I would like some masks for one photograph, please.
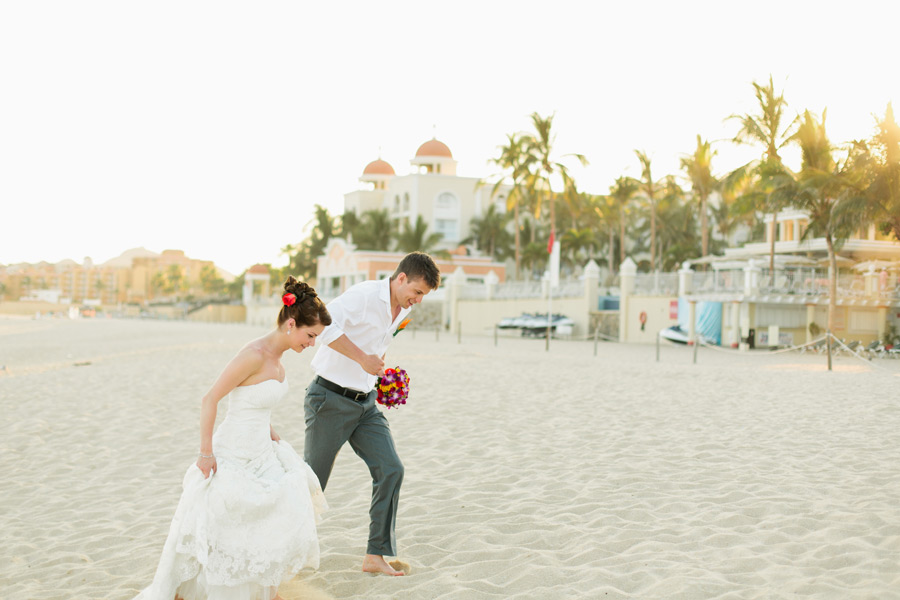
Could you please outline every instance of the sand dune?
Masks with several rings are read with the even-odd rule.
[[[387,362],[407,368],[412,378],[410,404],[387,413],[406,469],[398,525],[400,557],[411,565],[409,577],[375,577],[358,571],[365,546],[370,487],[367,469],[348,447],[339,456],[327,493],[330,508],[319,528],[323,558],[319,571],[307,570],[281,588],[287,598],[337,599],[620,598],[900,598],[900,361],[880,361],[873,367],[849,358],[837,358],[835,373],[823,372],[823,357],[725,353],[702,349],[696,366],[686,348],[665,347],[657,364],[653,347],[602,344],[596,357],[591,343],[554,341],[548,354],[536,340],[474,338],[457,340],[406,331],[394,341]],[[266,329],[229,325],[132,321],[18,320],[0,322],[0,455],[3,491],[0,497],[0,598],[130,598],[151,580],[187,467],[197,455],[198,400],[237,348]],[[312,353],[286,357],[290,396],[273,414],[275,429],[297,449],[303,446],[302,398]]]

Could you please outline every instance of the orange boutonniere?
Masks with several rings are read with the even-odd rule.
[[[407,318],[400,323],[397,328],[393,334],[394,338],[401,331],[406,328],[406,326],[410,323],[411,319],[412,318]]]

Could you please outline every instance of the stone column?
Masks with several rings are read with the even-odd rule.
[[[598,310],[599,288],[600,269],[595,261],[590,260],[584,268],[584,275],[585,297],[588,312]]]
[[[878,273],[876,273],[874,265],[870,264],[869,269],[864,274],[864,287],[866,296],[872,298],[876,298],[879,296]]]
[[[466,275],[462,267],[458,267],[451,276],[448,296],[449,300],[449,307],[450,331],[458,334],[459,322],[459,315],[458,304],[461,293],[460,291],[466,280]]]
[[[689,300],[688,335],[688,345],[694,345],[696,338],[696,300],[691,299]]]
[[[627,325],[629,317],[629,311],[630,297],[634,289],[635,280],[637,271],[637,266],[631,258],[627,257],[620,267],[620,292],[619,315],[619,342],[627,342]]]
[[[684,261],[678,272],[678,282],[679,280],[678,296],[683,297],[692,293],[693,276],[694,272],[691,268],[689,261]]]
[[[741,301],[732,301],[731,306],[731,321],[732,337],[731,348],[739,348],[741,338],[740,319]]]
[[[878,340],[884,341],[887,330],[887,312],[889,307],[885,306],[880,306],[877,308],[878,334]]]
[[[492,269],[485,277],[484,283],[485,285],[485,296],[488,301],[492,300],[499,282],[499,278]]]
[[[744,268],[744,296],[750,296],[755,295],[758,289],[761,270],[756,264],[755,260],[751,259],[748,263],[748,266]]]

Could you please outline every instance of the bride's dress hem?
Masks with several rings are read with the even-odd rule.
[[[319,551],[316,527],[317,516],[327,507],[316,475],[287,442],[270,440],[269,417],[271,409],[287,392],[286,382],[268,380],[258,384],[236,388],[230,395],[228,412],[212,439],[218,470],[206,479],[195,464],[188,468],[183,480],[183,489],[153,581],[135,600],[173,600],[176,593],[186,600],[272,600],[279,584],[292,578],[305,567],[318,568]]]

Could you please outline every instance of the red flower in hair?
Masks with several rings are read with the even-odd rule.
[[[282,297],[283,304],[287,306],[292,306],[296,301],[296,297],[293,293],[287,292]]]

